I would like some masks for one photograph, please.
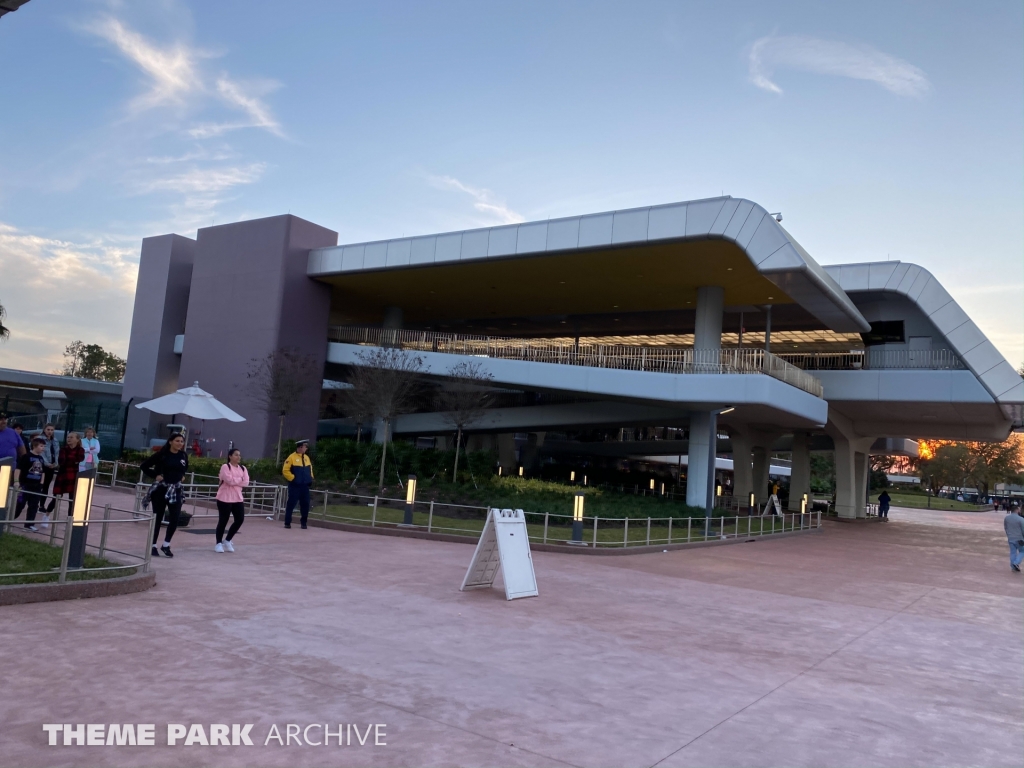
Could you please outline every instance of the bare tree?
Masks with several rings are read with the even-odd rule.
[[[491,401],[489,386],[493,379],[492,375],[483,371],[482,364],[475,362],[461,362],[448,369],[448,378],[438,394],[438,407],[441,412],[442,418],[455,428],[457,435],[453,476],[453,482],[457,481],[460,445],[463,431],[480,420]]]
[[[414,404],[419,383],[419,375],[424,371],[423,358],[394,348],[372,348],[356,354],[359,362],[353,366],[349,381],[354,387],[347,391],[350,413],[360,416],[369,414],[382,420],[384,431],[382,442],[382,452],[378,488],[383,486],[387,448],[392,419],[397,415],[408,410]]]
[[[284,425],[286,417],[302,404],[314,390],[318,393],[322,387],[323,373],[316,357],[294,348],[280,348],[260,358],[253,358],[250,362],[244,387],[245,393],[258,408],[269,415],[277,415],[279,419],[279,430],[276,452],[276,462],[280,464]]]

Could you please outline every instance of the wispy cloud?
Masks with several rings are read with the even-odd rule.
[[[11,328],[11,337],[1,348],[5,366],[48,372],[60,366],[64,346],[76,338],[102,346],[121,355],[126,354],[135,292],[138,247],[102,239],[85,242],[75,242],[39,236],[0,221],[0,272],[4,277],[0,290],[0,302],[9,312],[5,324]]]
[[[930,84],[924,72],[910,63],[863,44],[853,44],[802,36],[767,36],[754,41],[749,54],[749,70],[751,82],[763,89],[780,95],[783,91],[773,78],[777,70],[790,69],[870,81],[897,95],[918,97],[930,90]]]
[[[498,200],[490,190],[471,186],[449,176],[428,176],[428,182],[437,189],[459,191],[473,198],[473,208],[503,224],[519,223],[525,220],[523,216],[510,208],[502,201]]]
[[[244,166],[211,168],[193,168],[177,174],[148,180],[141,185],[142,191],[148,192],[159,191],[170,191],[182,193],[216,193],[240,185],[251,184],[259,179],[267,166],[263,163],[252,163]]]
[[[248,114],[252,121],[252,127],[263,128],[276,135],[283,136],[280,126],[265,103],[261,101],[257,94],[251,92],[253,88],[248,91],[240,84],[223,75],[216,82],[217,91],[225,101],[240,108]],[[257,86],[260,91],[268,91],[277,87],[277,83],[264,83]]]
[[[86,27],[90,31],[111,43],[149,78],[149,91],[138,97],[132,104],[137,110],[172,103],[183,103],[187,94],[204,90],[197,71],[197,52],[180,43],[162,48],[135,31],[130,29],[117,19],[107,16]]]

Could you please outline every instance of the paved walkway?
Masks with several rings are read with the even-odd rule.
[[[235,554],[215,554],[212,536],[180,532],[175,539],[176,559],[157,561],[158,587],[140,595],[0,608],[0,766],[190,765],[743,766],[1020,766],[1024,752],[1024,626],[1024,581],[1008,567],[1000,515],[976,516],[985,525],[956,528],[903,521],[896,509],[891,523],[827,524],[821,534],[661,554],[595,558],[534,553],[541,597],[507,603],[499,590],[459,593],[471,546],[313,529],[287,531],[257,516],[245,522]],[[46,723],[156,723],[160,743],[168,723],[253,723],[254,747],[48,747],[41,724]],[[270,726],[386,722],[387,746],[262,746]]]

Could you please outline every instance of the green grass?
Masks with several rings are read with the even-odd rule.
[[[58,573],[29,576],[4,576],[10,574],[45,571],[60,567],[62,553],[62,549],[24,536],[5,532],[0,538],[0,585],[56,582],[59,577]],[[132,567],[117,570],[93,572],[85,571],[68,571],[67,581],[75,581],[116,578],[131,575],[137,570]],[[116,564],[86,553],[84,564],[86,568],[108,567]]]
[[[890,492],[891,506],[914,508],[929,508],[929,503],[927,495],[923,493],[910,493]],[[960,502],[952,499],[932,497],[930,503],[930,509],[950,511],[977,511],[980,506],[964,502]],[[872,502],[876,502],[878,492],[872,491]]]
[[[650,545],[691,542],[718,539],[723,533],[728,536],[737,535],[737,525],[730,516],[723,527],[720,520],[714,520],[705,539],[704,520],[703,516],[698,519],[672,519],[671,541],[668,520],[651,520]],[[322,506],[311,511],[312,518],[358,525],[370,525],[372,520],[378,526],[396,526],[404,520],[404,506],[379,504],[374,519],[372,507],[362,500],[357,504],[333,504],[328,506],[325,519]],[[432,532],[477,538],[483,528],[485,516],[484,510],[455,510],[437,505],[429,524]],[[642,546],[648,543],[647,519],[629,519],[627,527],[626,520],[600,518],[597,531],[598,546],[622,546],[625,540],[629,546]],[[738,533],[756,535],[783,531],[781,518],[739,518]],[[571,524],[564,518],[549,517],[547,543],[561,543],[571,538]],[[530,512],[527,516],[527,528],[531,541],[543,543],[545,534],[542,514]],[[422,530],[428,529],[429,505],[417,503],[412,522]],[[593,519],[589,517],[584,522],[583,540],[588,544],[594,541]],[[786,531],[793,526],[794,517],[787,516]]]

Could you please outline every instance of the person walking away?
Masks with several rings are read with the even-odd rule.
[[[19,457],[27,452],[24,444],[17,432],[13,427],[8,427],[8,414],[4,412],[0,411],[0,460],[7,458],[11,460],[11,466],[15,465]]]
[[[22,491],[27,509],[25,529],[34,532],[38,530],[34,523],[39,505],[42,498],[41,492],[44,473],[43,450],[46,442],[41,438],[35,437],[30,444],[30,452],[20,457],[14,474],[14,485]],[[15,519],[20,516],[21,510],[20,505],[15,511]]]
[[[42,492],[47,495],[51,493],[51,486],[59,468],[60,443],[55,436],[55,427],[51,422],[44,426],[42,437],[45,441],[43,454],[44,458],[44,472]],[[42,528],[48,528],[50,517],[56,502],[55,498],[51,496],[49,502],[43,507],[41,501],[42,517]]]
[[[66,494],[69,500],[73,500],[75,493],[80,464],[84,461],[85,452],[81,444],[81,439],[77,432],[68,432],[65,444],[60,450],[58,457],[58,468],[53,488],[53,499],[50,511],[54,509],[58,499]],[[71,515],[71,505],[68,504],[68,515]]]
[[[288,456],[283,466],[282,473],[288,483],[288,497],[284,524],[284,528],[291,528],[292,514],[297,503],[300,507],[301,519],[301,528],[306,530],[310,504],[310,489],[313,479],[312,463],[306,454],[308,449],[308,440],[297,440],[295,452]]]
[[[249,486],[249,477],[247,469],[241,464],[241,453],[236,447],[228,450],[228,462],[222,465],[219,474],[220,484],[216,496],[219,518],[216,530],[216,539],[215,552],[235,552],[232,540],[244,522],[244,502],[242,489]],[[224,539],[224,534],[228,521],[233,516],[234,520]]]
[[[1020,572],[1020,564],[1024,557],[1024,517],[1016,513],[1015,506],[1004,518],[1004,530],[1008,541],[1010,553],[1010,566],[1013,571]]]
[[[881,520],[888,521],[888,514],[890,506],[891,498],[885,489],[878,497],[879,507],[879,517]]]
[[[160,551],[166,557],[173,557],[170,547],[171,540],[177,528],[184,495],[182,481],[188,468],[188,460],[184,449],[186,441],[180,431],[172,434],[162,448],[141,463],[140,468],[143,474],[155,480],[143,502],[144,509],[152,502],[155,521],[152,545],[152,556],[159,557],[156,545],[159,537],[164,516],[167,512],[168,526]]]
[[[87,426],[84,431],[84,437],[82,440],[82,446],[85,452],[85,459],[80,463],[79,472],[93,471],[97,470],[100,451],[100,445],[93,427]]]
[[[26,453],[29,451],[30,445],[30,438],[24,434],[24,429],[23,425],[19,423],[16,423],[11,426],[22,442]]]

